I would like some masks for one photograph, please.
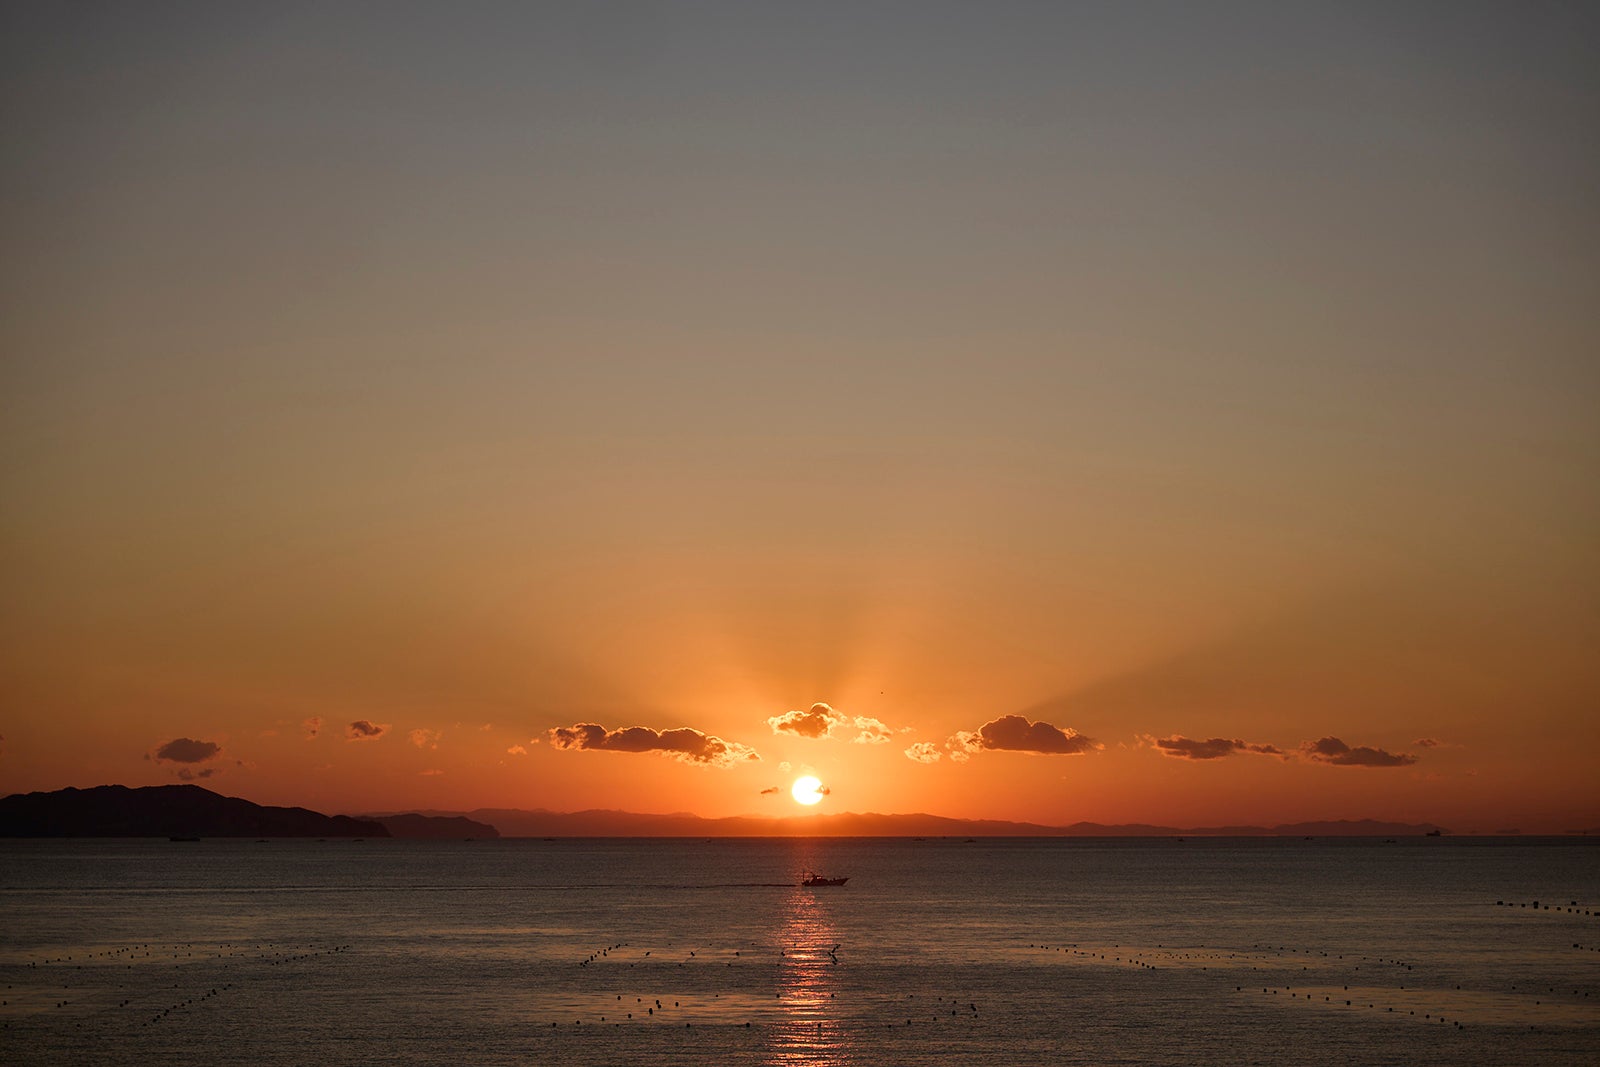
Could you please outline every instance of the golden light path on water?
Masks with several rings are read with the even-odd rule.
[[[781,933],[781,955],[776,1000],[783,1014],[772,1030],[771,1063],[827,1067],[852,1063],[849,1032],[840,1022],[837,998],[838,951],[841,946],[825,905],[809,892],[797,892]]]

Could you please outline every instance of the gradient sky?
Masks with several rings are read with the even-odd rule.
[[[208,4],[7,4],[0,11],[0,590],[0,792],[189,780],[253,800],[339,811],[491,807],[792,814],[788,782],[811,770],[832,790],[819,809],[1183,825],[1351,817],[1433,820],[1459,830],[1600,828],[1600,12],[1593,4]]]

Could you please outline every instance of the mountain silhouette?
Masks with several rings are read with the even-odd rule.
[[[504,837],[647,837],[652,836],[719,837],[848,836],[870,837],[999,836],[1032,837],[1159,837],[1163,836],[1302,837],[1419,836],[1441,828],[1431,823],[1416,824],[1367,820],[1338,820],[1259,826],[1242,825],[1186,828],[1145,824],[1105,824],[1079,822],[1064,826],[999,820],[962,819],[927,814],[819,813],[785,817],[739,816],[709,819],[688,813],[646,814],[600,809],[573,812],[484,808],[462,813],[428,810],[424,814],[435,816],[458,814],[495,826]]]
[[[1175,827],[1145,824],[1108,825],[1086,822],[1055,826],[1013,821],[964,819],[924,814],[833,813],[706,818],[688,813],[652,814],[596,809],[574,812],[486,808],[465,812],[431,810],[371,816],[326,815],[300,807],[266,807],[189,784],[134,788],[112,785],[13,795],[0,800],[0,837],[384,837],[449,839],[512,837],[789,837],[812,836],[865,837],[1160,837],[1164,836],[1297,837],[1420,836],[1445,830],[1431,823],[1411,824],[1370,820],[1306,822],[1268,826]]]
[[[239,798],[227,797],[195,785],[171,785],[136,788],[110,784],[91,788],[15,794],[0,800],[0,837],[390,837],[390,831],[379,822],[321,814],[304,808],[262,806]]]

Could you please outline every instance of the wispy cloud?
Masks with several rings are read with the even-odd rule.
[[[1409,766],[1417,762],[1417,757],[1404,753],[1391,753],[1379,748],[1364,746],[1350,746],[1337,737],[1327,736],[1315,741],[1306,741],[1300,745],[1301,755],[1308,760],[1342,766],[1389,767]]]
[[[860,744],[886,744],[892,739],[893,731],[885,724],[876,718],[857,716],[852,719],[851,724],[857,732],[851,743]]]
[[[919,742],[912,745],[903,752],[906,757],[916,762],[930,764],[938,761],[942,757],[936,745],[929,742]]]
[[[439,740],[442,736],[442,732],[434,729],[418,728],[410,731],[409,736],[413,745],[422,749],[437,749]]]
[[[685,727],[658,731],[648,727],[636,726],[610,731],[598,724],[581,723],[550,730],[548,736],[553,747],[566,750],[597,750],[634,753],[656,752],[686,763],[708,766],[725,767],[744,761],[756,761],[761,758],[753,748]]]
[[[953,759],[960,760],[984,750],[1000,750],[1055,755],[1073,755],[1082,754],[1102,748],[1100,743],[1070,728],[1062,728],[1043,721],[1031,721],[1020,715],[1006,715],[983,724],[977,731],[960,731],[949,740],[948,745]]]
[[[390,724],[382,724],[363,719],[354,721],[348,724],[346,735],[347,741],[366,741],[378,739],[390,729]]]
[[[1254,744],[1239,739],[1213,738],[1198,740],[1176,735],[1164,738],[1146,737],[1146,741],[1166,756],[1194,761],[1219,759],[1241,752],[1286,757],[1284,751],[1270,744]]]
[[[324,720],[320,717],[313,716],[306,719],[302,723],[304,734],[306,740],[312,740],[318,736],[324,724]]]
[[[507,754],[522,756],[527,754],[527,749],[521,744],[511,746],[506,750]]]

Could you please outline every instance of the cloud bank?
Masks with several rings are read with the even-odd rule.
[[[977,731],[960,731],[947,742],[953,759],[962,760],[982,750],[1018,751],[1036,754],[1065,755],[1083,754],[1103,747],[1100,743],[1070,728],[1061,728],[1043,721],[1031,721],[1020,715],[1006,715],[983,724]]]
[[[1285,756],[1284,751],[1270,744],[1252,744],[1239,739],[1211,738],[1204,740],[1190,739],[1177,734],[1166,738],[1147,737],[1148,742],[1166,756],[1194,761],[1218,759],[1242,752],[1278,756]]]
[[[758,761],[760,757],[753,748],[685,727],[658,731],[649,727],[637,726],[609,731],[599,724],[579,723],[572,726],[550,729],[548,736],[553,747],[564,750],[596,750],[637,753],[656,752],[687,763],[705,766],[727,767],[743,761]]]
[[[775,734],[789,733],[798,736],[815,739],[826,737],[835,725],[843,721],[844,717],[832,709],[830,705],[818,702],[806,711],[792,710],[780,716],[769,717],[766,721]]]
[[[882,744],[892,740],[893,730],[879,719],[866,716],[850,716],[840,712],[826,703],[818,702],[805,711],[792,710],[782,715],[769,717],[766,721],[775,734],[786,734],[813,739],[821,739],[839,736],[852,730],[857,732],[850,742],[860,744]]]
[[[1306,741],[1300,745],[1301,755],[1308,760],[1340,766],[1390,767],[1407,766],[1417,763],[1417,757],[1404,753],[1391,753],[1381,749],[1365,746],[1350,746],[1337,737],[1327,736],[1315,741]]]

